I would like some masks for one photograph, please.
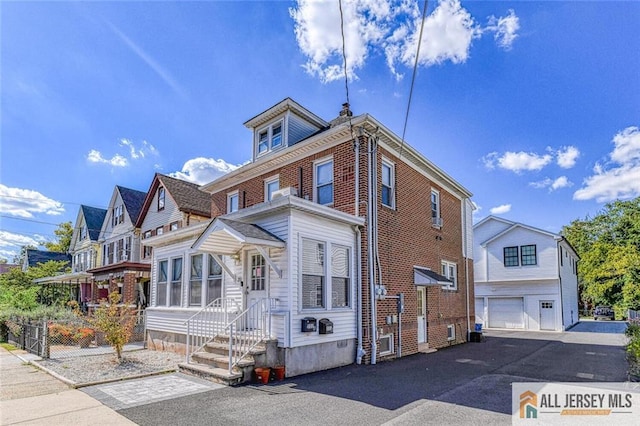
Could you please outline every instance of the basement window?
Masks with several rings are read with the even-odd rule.
[[[390,354],[394,353],[394,337],[393,333],[381,336],[379,340],[379,351],[381,356]]]
[[[452,341],[455,340],[455,326],[452,324],[447,326],[447,339],[448,341]]]

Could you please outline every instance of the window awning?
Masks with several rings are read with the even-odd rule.
[[[414,266],[414,284],[421,286],[444,286],[453,284],[453,281],[444,276],[439,274],[428,268],[424,267]]]
[[[89,282],[92,277],[92,274],[84,272],[75,272],[77,273],[72,273],[54,276],[41,278],[32,280],[34,284],[78,284],[82,282]]]

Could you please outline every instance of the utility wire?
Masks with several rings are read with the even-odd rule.
[[[347,64],[346,49],[344,29],[344,17],[342,5],[342,0],[339,0],[340,22],[341,33],[342,43],[342,48],[343,64],[345,81],[346,101],[349,107],[350,108],[350,99],[349,93],[348,76],[347,71],[348,69]],[[347,111],[347,115],[349,123],[350,131],[352,139],[354,139],[353,134],[353,129],[350,110]]]
[[[417,46],[417,50],[415,59],[414,64],[410,89],[408,101],[403,129],[399,157],[401,160],[405,141],[405,137],[408,120],[412,98],[412,97],[417,70],[419,60],[420,50],[423,33],[424,25],[426,18],[426,14],[428,6],[428,0],[425,0],[422,15],[421,25],[419,35]]]

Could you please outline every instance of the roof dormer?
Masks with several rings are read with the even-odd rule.
[[[289,97],[244,123],[246,127],[253,131],[253,161],[290,146],[294,145],[309,136],[323,129],[329,127],[329,123],[312,113]]]

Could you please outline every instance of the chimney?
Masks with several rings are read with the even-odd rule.
[[[351,110],[350,111],[350,107],[349,103],[346,102],[342,104],[342,109],[340,112],[339,116],[342,117],[351,117],[353,114]]]
[[[349,103],[346,102],[342,104],[342,108],[339,114],[339,116],[334,119],[330,121],[330,127],[333,127],[346,122],[353,116]]]

